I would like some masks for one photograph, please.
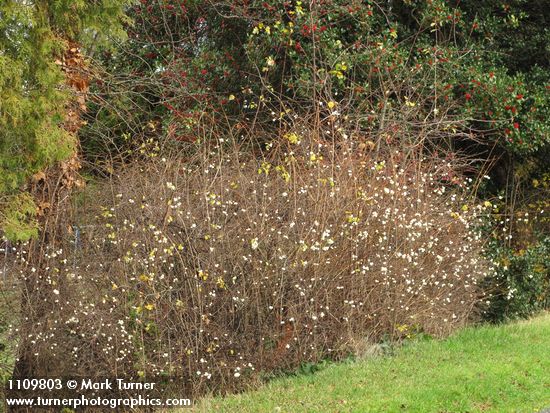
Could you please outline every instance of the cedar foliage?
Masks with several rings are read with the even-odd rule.
[[[83,60],[67,59],[68,65],[61,63],[68,54],[76,54],[78,42],[94,37],[98,42],[108,34],[123,34],[120,24],[126,2],[116,0],[94,1],[58,1],[40,0],[33,2],[9,0],[0,5],[0,227],[7,237],[13,240],[27,240],[38,234],[38,227],[35,219],[36,209],[40,210],[29,195],[28,179],[35,174],[35,180],[42,180],[42,171],[74,155],[79,145],[75,136],[78,115],[70,107],[76,90],[82,92],[77,84],[77,72],[82,72]]]

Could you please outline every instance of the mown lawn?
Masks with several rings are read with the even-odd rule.
[[[403,347],[395,356],[370,359],[358,362],[333,365],[313,375],[276,380],[258,390],[223,398],[208,398],[197,402],[193,412],[385,412],[438,412],[537,412],[550,406],[550,314],[545,314],[531,320],[496,327],[488,326],[466,329],[443,341],[422,341]]]

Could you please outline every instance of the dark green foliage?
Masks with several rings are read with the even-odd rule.
[[[547,146],[533,156],[513,159],[514,185],[506,185],[507,189],[501,191],[486,228],[487,241],[486,254],[495,264],[495,274],[483,281],[489,294],[488,305],[484,313],[486,318],[492,321],[501,321],[512,318],[527,317],[535,312],[550,308],[550,212],[550,181],[548,150]],[[483,192],[488,194],[491,190]]]
[[[475,21],[478,25],[474,34],[477,41],[481,43],[485,51],[492,55],[494,62],[502,64],[512,73],[527,73],[532,71],[536,68],[550,69],[550,24],[549,4],[547,0],[514,0],[510,1],[494,0],[479,1],[471,0],[461,1],[461,6],[471,21]],[[548,72],[546,72],[546,80],[548,80]]]
[[[129,40],[114,52],[102,55],[100,60],[110,75],[96,85],[99,99],[91,114],[89,127],[84,133],[86,146],[96,154],[105,150],[105,141],[113,148],[123,143],[121,137],[129,133],[132,142],[152,135],[170,141],[194,141],[197,137],[197,119],[207,113],[230,125],[252,120],[269,128],[291,123],[291,119],[333,100],[358,111],[349,123],[359,125],[363,133],[376,133],[385,122],[384,117],[401,117],[406,129],[427,119],[442,119],[443,115],[457,122],[449,127],[451,147],[458,136],[471,136],[487,148],[496,146],[510,153],[533,153],[549,142],[548,61],[541,49],[548,38],[543,3],[518,0],[509,4],[494,0],[484,2],[398,1],[388,3],[327,1],[317,3],[272,1],[226,2],[195,1],[189,2],[146,0],[130,10],[136,24],[128,28]],[[405,115],[400,108],[407,102],[416,105],[414,113]],[[146,126],[152,121],[155,130]]]
[[[490,294],[488,307],[484,316],[491,321],[501,321],[521,317],[527,317],[537,312],[550,307],[550,270],[548,258],[550,254],[550,237],[546,237],[524,250],[517,251],[506,247],[499,243],[492,243],[488,251],[494,258],[497,265],[496,275],[485,280],[485,286]]]

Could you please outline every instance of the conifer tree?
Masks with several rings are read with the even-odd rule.
[[[69,159],[75,154],[78,146],[76,138],[78,108],[83,109],[82,93],[86,90],[85,79],[82,74],[85,65],[83,57],[78,56],[79,44],[89,45],[91,40],[98,43],[113,35],[123,35],[121,24],[124,18],[125,0],[62,0],[58,1],[40,0],[30,2],[19,0],[5,0],[0,3],[0,231],[11,240],[27,240],[38,234],[38,224],[35,219],[36,213],[47,207],[47,203],[39,206],[30,193],[29,178],[34,177],[35,183],[45,178],[44,169]],[[66,171],[69,165],[77,166],[75,161],[65,166]]]

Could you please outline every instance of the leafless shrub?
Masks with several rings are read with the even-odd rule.
[[[44,299],[59,303],[26,333],[38,357],[46,358],[56,374],[172,378],[181,386],[198,393],[213,389],[227,391],[241,388],[263,372],[296,368],[301,362],[348,356],[362,336],[373,342],[384,336],[400,339],[415,330],[441,337],[466,323],[481,295],[476,283],[489,269],[479,255],[481,241],[474,228],[484,207],[471,205],[456,188],[442,182],[449,164],[388,152],[385,161],[376,161],[367,148],[361,155],[351,143],[325,143],[305,127],[291,130],[271,143],[260,159],[218,140],[202,153],[183,162],[181,156],[161,155],[126,168],[120,175],[98,189],[92,204],[75,215],[82,217],[78,237],[72,232],[65,248],[47,252],[51,291],[44,291]],[[61,278],[64,291],[57,289]]]

